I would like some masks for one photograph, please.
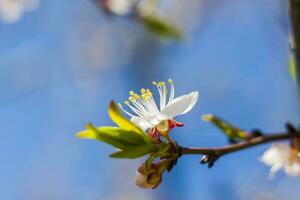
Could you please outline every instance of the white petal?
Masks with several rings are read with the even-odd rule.
[[[290,148],[289,144],[285,143],[275,143],[267,150],[264,153],[260,159],[263,163],[271,167],[270,173],[269,176],[271,179],[275,174],[275,173],[286,166],[290,152]]]
[[[190,111],[196,103],[198,98],[198,91],[194,91],[187,95],[183,95],[176,98],[172,101],[161,111],[160,116],[161,119],[170,118],[172,118],[182,114],[184,114]]]
[[[111,11],[112,12],[118,15],[125,15],[129,14],[133,6],[134,2],[135,1],[129,0],[111,0],[107,1],[108,6]]]
[[[22,1],[12,1],[7,0],[3,1],[0,1],[0,14],[3,21],[7,23],[12,23],[18,21],[21,17],[23,13],[23,6]]]
[[[285,171],[287,175],[292,176],[300,176],[300,163],[296,162],[286,165],[285,166]]]
[[[159,124],[161,120],[158,119],[157,116],[150,116],[146,117],[133,117],[132,116],[131,121],[137,125],[143,130],[145,131],[146,130],[153,127],[158,124]]]
[[[147,176],[143,174],[138,171],[136,171],[135,181],[136,185],[140,187],[145,189],[150,188],[152,188],[156,185],[152,185],[147,182],[148,177]]]
[[[286,162],[288,158],[290,152],[290,148],[288,144],[282,143],[275,143],[277,144],[273,144],[267,151],[266,150],[260,159],[263,162],[268,165],[272,165],[279,164],[283,166]]]

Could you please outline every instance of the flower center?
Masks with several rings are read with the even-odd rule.
[[[293,149],[292,147],[291,152],[288,159],[289,163],[295,163],[295,162],[300,164],[300,153],[298,149],[294,148]]]
[[[159,93],[160,99],[160,105],[159,109],[153,97],[152,92],[148,89],[146,89],[142,88],[140,92],[142,93],[138,94],[133,91],[128,92],[130,95],[128,99],[130,101],[125,101],[124,104],[128,106],[134,114],[123,109],[122,104],[119,103],[119,107],[123,110],[122,111],[131,117],[146,117],[155,116],[159,114],[159,112],[163,110],[174,98],[174,86],[173,82],[170,78],[168,81],[170,85],[170,95],[167,103],[167,90],[166,83],[164,82],[157,82],[153,81],[153,83],[157,88]]]

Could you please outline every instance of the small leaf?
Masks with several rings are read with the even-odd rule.
[[[179,40],[183,38],[183,35],[180,29],[179,28],[164,20],[158,17],[153,15],[148,15],[150,16],[143,16],[141,19],[141,21],[148,30],[152,33],[156,35],[161,39],[163,40],[167,40],[174,39]]]
[[[127,143],[138,144],[138,145],[143,144],[145,143],[143,139],[143,137],[135,132],[125,130],[120,128],[114,127],[105,126],[96,128],[91,125],[88,125],[88,129],[77,134],[77,137],[81,138],[94,139],[101,139],[102,136],[107,136],[112,137],[121,141],[123,141]]]
[[[229,138],[234,139],[248,139],[248,135],[246,131],[240,129],[220,118],[210,114],[206,114],[208,115],[203,115],[202,118],[205,121],[210,122],[226,134]]]
[[[87,126],[87,130],[81,132],[76,135],[79,138],[92,139],[99,140],[120,149],[125,149],[130,148],[134,146],[141,145],[145,144],[145,143],[142,137],[138,134],[118,128],[114,127],[101,127],[95,128],[93,125],[89,124]]]
[[[152,143],[151,139],[147,133],[146,133],[142,130],[136,125],[124,117],[119,111],[116,105],[112,100],[109,107],[109,115],[114,122],[121,128],[125,130],[134,132],[140,135],[146,143]]]
[[[297,72],[296,61],[294,55],[291,55],[289,59],[289,70],[290,76],[294,82],[295,81],[297,80]]]
[[[110,157],[115,158],[122,158],[133,159],[144,156],[145,155],[152,153],[158,150],[156,147],[145,144],[146,145],[141,145],[137,146],[127,149],[119,151],[110,155]]]

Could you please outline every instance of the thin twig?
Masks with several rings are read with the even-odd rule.
[[[219,157],[226,154],[238,151],[255,146],[261,144],[279,140],[290,139],[291,135],[288,133],[282,133],[278,134],[274,134],[259,136],[246,141],[222,147],[210,148],[196,148],[186,147],[180,146],[181,152],[182,155],[193,154],[194,154],[215,155]]]

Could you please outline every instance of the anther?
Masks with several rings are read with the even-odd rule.
[[[160,86],[164,86],[165,84],[165,82],[159,82],[158,85]]]
[[[131,101],[132,102],[136,100],[132,95],[130,98],[129,96],[129,101]]]

